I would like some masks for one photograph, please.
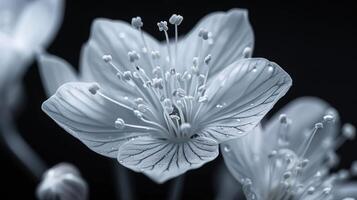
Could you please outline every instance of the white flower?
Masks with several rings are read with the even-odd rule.
[[[262,58],[243,58],[250,56],[253,42],[253,34],[248,21],[246,11],[235,9],[228,12],[213,13],[202,19],[190,33],[181,39],[177,38],[178,26],[183,20],[182,16],[177,15],[170,18],[170,25],[166,22],[158,22],[158,28],[165,36],[166,42],[161,43],[142,31],[143,24],[140,17],[133,18],[132,27],[124,22],[101,19],[94,21],[90,40],[83,48],[79,80],[96,82],[73,82],[64,84],[43,105],[43,110],[61,126],[70,133],[96,152],[109,157],[117,158],[121,164],[135,171],[144,173],[154,180],[160,183],[200,166],[218,156],[218,143],[241,136],[254,127],[276,102],[279,98],[283,96],[291,85],[291,78],[278,65]],[[76,78],[69,66],[58,59],[45,56],[42,59],[42,75],[49,94],[60,85],[68,81],[68,77]],[[175,42],[170,43],[167,31],[170,26],[175,26]]]
[[[63,9],[63,0],[1,0],[0,5],[0,58],[1,62],[0,67],[0,90],[5,89],[6,85],[11,84],[16,84],[18,78],[22,76],[26,68],[30,63],[35,53],[48,46],[49,43],[53,38],[58,29],[62,19]]]
[[[333,199],[334,185],[340,182],[350,174],[346,171],[341,171],[336,174],[329,174],[329,169],[337,164],[338,160],[335,150],[347,139],[353,139],[355,134],[354,126],[348,124],[343,126],[342,131],[343,135],[338,135],[339,125],[339,118],[337,112],[326,103],[321,100],[314,98],[307,97],[296,100],[291,103],[277,115],[271,119],[263,129],[259,125],[249,134],[243,137],[226,142],[221,146],[224,159],[228,168],[234,177],[241,183],[247,199],[278,200],[288,199],[297,200],[306,200]]]
[[[41,200],[51,200],[55,199],[72,200],[84,200],[88,199],[88,186],[85,180],[81,177],[80,173],[76,167],[70,164],[66,163],[60,163],[46,171],[41,182],[38,187],[36,193],[37,198]]]

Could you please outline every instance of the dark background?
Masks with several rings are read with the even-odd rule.
[[[295,3],[264,1],[235,0],[203,1],[183,0],[141,1],[137,0],[127,1],[114,0],[108,1],[68,0],[63,25],[57,37],[48,50],[51,53],[64,58],[72,64],[77,66],[80,49],[82,45],[88,38],[91,23],[94,18],[101,17],[130,21],[131,17],[140,15],[144,20],[144,29],[155,36],[162,39],[162,35],[157,31],[156,22],[160,20],[168,20],[172,13],[177,13],[184,16],[184,21],[180,27],[180,33],[187,32],[203,16],[213,11],[222,10],[238,7],[249,9],[249,17],[255,33],[256,42],[254,56],[267,58],[276,62],[281,66],[292,76],[294,83],[288,94],[278,103],[273,112],[289,101],[300,96],[311,95],[320,97],[326,100],[339,110],[343,122],[357,123],[356,113],[357,109],[357,78],[356,74],[357,32],[356,7],[352,2],[342,1],[331,2],[327,1],[299,1]],[[76,165],[89,183],[91,192],[91,199],[115,199],[115,189],[112,161],[91,151],[60,128],[41,111],[40,105],[46,99],[39,77],[37,67],[34,63],[25,77],[26,101],[24,109],[19,115],[18,124],[23,136],[50,166],[62,161],[70,162]],[[31,179],[24,169],[17,166],[12,158],[3,151],[0,152],[1,172],[0,180],[3,185],[0,190],[1,196],[7,199],[34,199],[34,190],[37,183]],[[215,194],[214,183],[215,170],[222,160],[219,158],[197,170],[189,171],[186,176],[183,199],[213,199]],[[135,189],[135,194],[138,199],[165,199],[171,182],[162,185],[157,185],[143,175],[131,172]],[[343,158],[341,167],[349,167],[352,161],[356,159],[357,141],[346,143],[339,151]]]

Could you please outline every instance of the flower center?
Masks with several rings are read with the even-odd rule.
[[[148,44],[142,30],[143,23],[140,17],[132,18],[131,24],[140,34],[143,46],[141,53],[134,50],[127,52],[131,67],[122,67],[129,70],[121,72],[121,68],[112,63],[112,55],[104,55],[103,59],[109,66],[113,68],[120,81],[136,90],[139,95],[135,100],[135,106],[129,107],[139,119],[146,123],[153,125],[157,130],[175,138],[189,138],[194,135],[197,130],[192,126],[200,111],[202,105],[208,101],[206,93],[206,86],[211,58],[211,54],[203,55],[199,54],[192,58],[192,65],[191,69],[181,70],[177,70],[178,60],[178,27],[183,20],[182,16],[174,14],[170,18],[169,23],[174,25],[175,31],[174,44],[171,44],[168,34],[168,24],[165,20],[157,23],[159,30],[165,34],[167,57],[163,63],[160,51],[151,48]],[[207,29],[200,29],[198,36],[199,44],[202,50],[204,45],[208,45],[212,44],[212,35]],[[129,125],[123,119],[119,118],[115,123],[117,128],[122,128]],[[123,103],[114,100],[106,96],[99,91],[98,86],[94,92],[119,105],[123,106]],[[150,61],[144,64],[148,66],[140,66],[139,60],[143,57]],[[252,53],[249,47],[244,52],[244,56],[248,56]],[[164,121],[164,123],[157,123],[157,121]],[[157,112],[162,115],[157,117]],[[145,71],[152,68],[152,71]]]

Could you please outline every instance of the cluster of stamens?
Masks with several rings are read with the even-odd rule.
[[[175,43],[171,45],[168,33],[168,24],[165,20],[157,23],[159,31],[164,32],[167,46],[167,58],[164,63],[160,62],[161,54],[157,49],[152,49],[148,46],[142,30],[143,23],[140,17],[132,18],[132,27],[137,30],[141,37],[143,46],[141,51],[129,50],[128,57],[131,66],[123,66],[119,67],[114,64],[113,59],[111,55],[105,55],[101,58],[116,72],[118,79],[137,91],[141,96],[134,100],[135,104],[132,106],[113,99],[100,92],[97,84],[90,89],[91,94],[97,94],[114,103],[124,107],[133,111],[135,116],[146,123],[153,125],[153,129],[159,131],[163,131],[174,137],[191,137],[193,132],[190,122],[193,121],[202,104],[207,102],[208,98],[206,94],[206,84],[209,71],[209,65],[212,58],[210,54],[204,55],[198,55],[193,58],[191,69],[189,68],[182,72],[177,71],[177,57],[178,51],[177,47],[178,39],[178,26],[183,22],[183,17],[175,14],[169,18],[169,23],[175,27]],[[197,35],[202,48],[205,43],[212,35],[207,29],[201,29]],[[123,119],[119,118],[114,123],[116,128],[121,129],[127,126],[132,127],[136,127],[135,125],[126,123]],[[160,121],[160,117],[153,112],[158,110],[162,111],[166,124],[160,124],[154,121]],[[149,63],[140,63],[140,58],[147,58]],[[171,50],[172,45],[175,51]],[[120,39],[125,39],[123,35]],[[124,72],[120,69],[126,69]],[[145,71],[151,69],[149,72]]]
[[[269,153],[268,156],[269,191],[271,191],[270,196],[264,198],[271,199],[330,199],[333,186],[336,181],[343,180],[351,176],[357,176],[357,160],[352,166],[350,170],[342,170],[337,173],[332,175],[328,175],[328,169],[337,163],[336,159],[338,159],[337,155],[334,152],[333,156],[328,156],[342,145],[345,141],[354,139],[356,134],[356,130],[354,126],[350,124],[345,124],[342,128],[342,134],[336,138],[326,137],[322,143],[327,151],[321,152],[317,152],[326,157],[326,166],[321,167],[319,171],[317,171],[313,177],[302,177],[307,173],[309,161],[306,157],[314,136],[320,131],[335,122],[335,118],[333,114],[328,114],[324,116],[322,122],[316,123],[311,132],[305,135],[305,139],[298,150],[294,151],[289,148],[290,143],[289,132],[289,127],[292,122],[284,113],[280,117],[280,126],[278,136],[278,147]],[[256,194],[255,194],[252,180],[248,177],[241,180],[247,199],[251,200],[257,198]],[[329,159],[335,159],[332,161]]]

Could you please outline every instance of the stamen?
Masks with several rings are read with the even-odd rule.
[[[99,84],[95,83],[91,85],[88,89],[88,90],[91,94],[95,95],[100,88]]]
[[[117,120],[115,122],[115,127],[118,129],[123,129],[125,127],[125,123],[123,119],[119,118],[117,118]]]
[[[129,61],[132,63],[140,59],[140,56],[136,51],[132,50],[134,51],[129,51],[128,53]]]
[[[159,31],[164,31],[165,36],[166,40],[168,53],[169,57],[169,62],[172,67],[172,58],[171,54],[170,45],[169,39],[167,31],[168,29],[167,22],[165,21],[161,21],[157,23],[157,25],[159,29]]]
[[[134,28],[139,29],[143,26],[143,23],[141,17],[137,16],[139,17],[136,17],[132,18],[131,23],[131,24]]]
[[[175,25],[175,56],[174,67],[177,67],[177,60],[178,46],[177,48],[178,40],[178,26],[182,23],[183,19],[184,18],[180,15],[173,14],[170,18],[169,21],[171,24]]]
[[[206,29],[200,29],[198,35],[200,37],[204,40],[210,39],[209,38],[209,31]]]
[[[306,154],[314,137],[318,130],[323,128],[323,123],[316,123],[313,130],[312,131],[312,132],[308,137],[306,141],[304,142],[303,147],[304,148],[302,152],[301,157],[305,157]]]
[[[250,58],[252,55],[252,48],[250,47],[246,47],[243,51],[243,57],[246,58]]]
[[[347,123],[345,124],[344,124],[342,128],[342,132],[343,136],[350,140],[351,140],[355,139],[356,135],[356,128],[351,124]]]

